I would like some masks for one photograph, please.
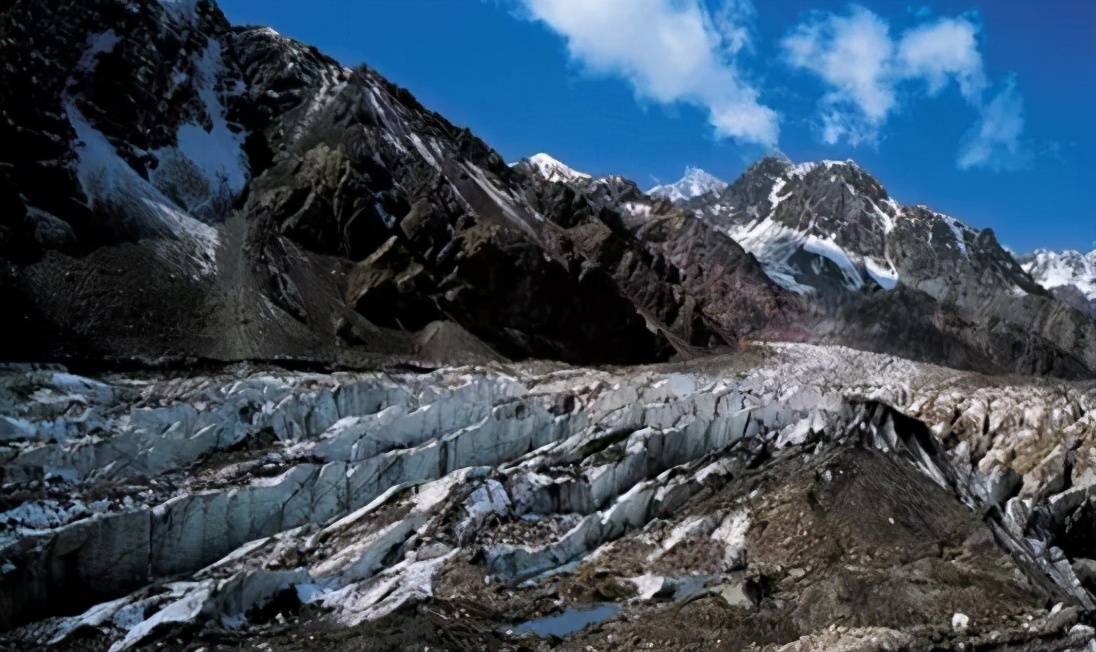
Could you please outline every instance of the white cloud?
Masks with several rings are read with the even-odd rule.
[[[622,76],[631,83],[638,96],[662,103],[686,102],[706,109],[717,135],[772,147],[778,142],[779,118],[774,110],[760,103],[758,90],[743,79],[732,57],[750,44],[750,32],[743,20],[753,13],[748,0],[734,0],[712,15],[699,0],[522,0],[531,17],[544,23],[565,38],[570,56],[594,72]]]
[[[928,20],[892,38],[886,21],[868,9],[853,4],[846,15],[816,11],[781,40],[784,54],[790,66],[815,73],[829,88],[820,100],[818,123],[819,137],[827,144],[846,142],[852,146],[877,142],[880,130],[889,116],[899,108],[898,89],[902,84],[921,83],[931,97],[936,95],[953,80],[969,106],[989,112],[990,106],[983,107],[983,96],[987,83],[978,42],[978,25],[966,16]],[[1009,96],[995,99],[994,115],[983,115],[979,125],[1004,124],[1008,106],[1021,104],[1019,95],[1011,85],[1006,91]],[[970,137],[971,149],[1001,151],[1004,140],[989,148],[987,138]],[[972,167],[981,156],[973,154],[959,159],[972,162],[962,167]],[[1023,123],[1019,120],[1008,125],[1017,127],[1016,142]]]
[[[1026,167],[1030,162],[1030,151],[1021,139],[1024,125],[1023,112],[1023,101],[1016,87],[1015,79],[1010,76],[996,96],[983,107],[980,119],[966,135],[961,143],[957,164],[960,169],[982,167],[994,170],[1013,170]]]
[[[793,66],[812,71],[832,88],[822,99],[822,138],[831,145],[845,139],[854,144],[873,140],[876,130],[896,103],[889,69],[894,49],[887,24],[875,14],[861,7],[853,6],[849,16],[815,13],[810,21],[799,25],[783,39],[782,44],[789,63]]]
[[[986,85],[981,56],[976,39],[978,27],[966,18],[944,18],[935,22],[917,27],[904,33],[898,46],[897,57],[900,75],[909,78],[922,78],[927,82],[930,94],[934,95],[942,89],[951,77],[956,80],[963,95],[968,101],[977,104]]]
[[[715,27],[723,38],[726,53],[732,57],[743,51],[751,51],[753,35],[751,27],[756,17],[756,10],[750,0],[724,0],[723,4],[714,14]]]

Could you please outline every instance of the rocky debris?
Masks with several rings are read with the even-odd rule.
[[[729,640],[790,649],[951,646],[957,644],[1077,646],[1092,638],[1079,619],[1092,609],[1087,529],[1092,524],[1087,455],[1096,385],[1047,380],[986,377],[838,347],[781,344],[685,364],[613,370],[517,365],[451,367],[429,372],[317,373],[241,368],[208,375],[83,378],[56,369],[11,368],[3,374],[0,415],[9,426],[0,448],[5,498],[0,517],[1,610],[8,645],[68,645],[87,639],[119,651],[182,634],[200,646],[242,635],[291,648],[364,631],[388,631],[398,623],[459,637],[460,626],[499,637],[500,645],[540,644],[520,623],[608,604],[588,626],[567,631],[565,647],[719,647]],[[1064,474],[1045,471],[1056,450],[1068,451]],[[967,617],[965,629],[951,626],[956,613]]]

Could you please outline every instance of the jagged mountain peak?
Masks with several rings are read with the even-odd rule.
[[[532,170],[547,181],[558,182],[572,182],[593,178],[589,174],[575,170],[557,159],[546,153],[541,152],[526,158],[513,165],[524,162],[528,164]]]
[[[1076,250],[1057,251],[1046,249],[1039,249],[1019,259],[1023,269],[1029,273],[1035,281],[1048,290],[1054,291],[1059,288],[1073,287],[1089,302],[1096,302],[1096,250],[1086,253]]]
[[[787,181],[800,180],[819,184],[848,183],[854,187],[878,197],[884,198],[887,194],[881,183],[867,170],[852,159],[796,162],[783,155],[768,155],[758,160],[741,175],[746,178],[758,176],[774,178],[782,178]]]
[[[726,182],[698,167],[692,166],[686,166],[682,178],[673,183],[656,185],[647,191],[647,195],[668,199],[672,201],[685,201],[711,193],[720,193],[728,186]]]
[[[716,199],[692,204],[702,218],[717,224],[761,261],[776,282],[799,294],[858,292],[878,288],[892,290],[902,283],[931,286],[940,264],[956,268],[952,273],[966,273],[976,265],[970,258],[976,251],[995,261],[1007,287],[1016,287],[1019,294],[1036,289],[992,237],[926,206],[902,206],[891,197],[879,181],[853,160],[796,163],[778,154],[759,159]]]

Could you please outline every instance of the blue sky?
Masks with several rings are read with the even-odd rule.
[[[853,158],[872,172],[901,203],[924,203],[978,227],[993,227],[1002,242],[1020,252],[1040,247],[1092,249],[1096,240],[1096,125],[1096,3],[1090,0],[846,3],[821,0],[494,0],[221,0],[220,5],[233,23],[263,24],[316,46],[346,64],[367,63],[458,125],[468,126],[510,161],[543,150],[584,172],[624,174],[644,187],[678,178],[686,165],[695,165],[731,181],[754,159],[775,148],[797,161]]]

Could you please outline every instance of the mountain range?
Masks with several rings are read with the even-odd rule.
[[[834,343],[975,369],[1083,376],[1096,369],[1096,329],[1090,316],[1045,289],[999,245],[991,230],[978,230],[924,206],[899,206],[869,173],[850,161],[795,164],[779,157],[765,157],[729,186],[694,168],[680,182],[644,192],[627,178],[581,174],[543,153],[511,165],[467,129],[456,127],[369,68],[351,69],[268,28],[233,27],[207,2],[168,2],[137,12],[65,3],[65,16],[40,35],[41,48],[5,47],[3,137],[9,143],[0,188],[9,218],[0,238],[0,290],[18,318],[4,354],[10,358],[128,360],[285,358],[321,364],[362,364],[378,355],[543,357],[572,362],[639,362],[700,355],[749,340],[790,340]],[[13,35],[42,25],[44,10],[22,3],[5,17]]]
[[[680,181],[644,190],[625,176],[584,173],[543,152],[512,162],[366,65],[351,68],[270,28],[232,25],[211,0],[16,0],[0,6],[0,296],[8,318],[0,353],[0,649],[429,649],[1096,650],[1096,253],[1038,251],[1015,257],[992,233],[924,205],[902,205],[866,170],[852,160],[803,163],[766,155],[729,184],[691,166]]]
[[[1018,258],[1024,270],[1030,274],[1034,280],[1065,302],[1091,314],[1096,314],[1096,250],[1083,254],[1075,249],[1058,252],[1040,249]]]

